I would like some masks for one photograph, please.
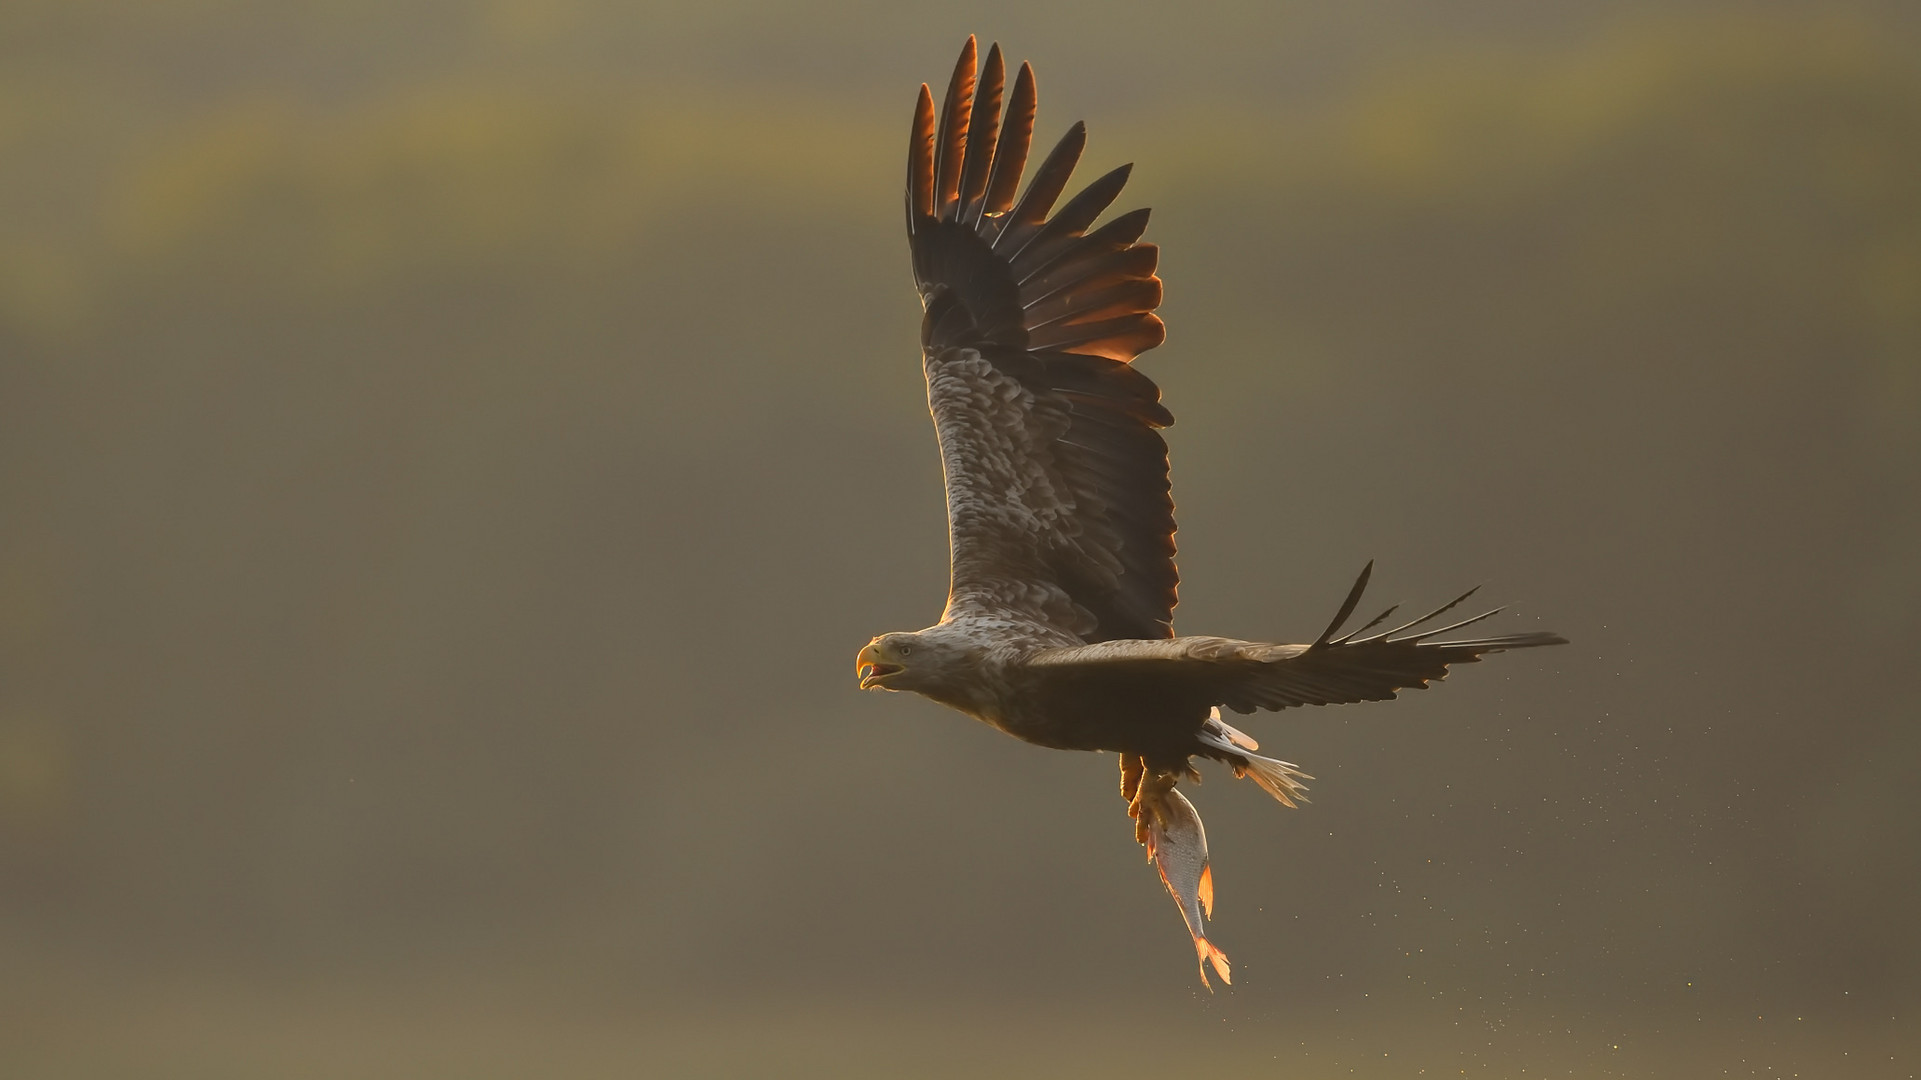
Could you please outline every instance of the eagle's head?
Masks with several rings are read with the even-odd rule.
[[[920,635],[908,632],[896,632],[879,635],[861,649],[857,657],[857,675],[861,689],[903,690],[913,688],[917,647],[921,645]]]
[[[971,642],[938,626],[917,632],[891,632],[876,637],[861,650],[856,660],[860,688],[917,692],[945,702],[954,696],[957,684],[966,684],[975,667]]]

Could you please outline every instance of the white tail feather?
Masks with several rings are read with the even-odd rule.
[[[1222,716],[1219,706],[1214,706],[1211,711],[1210,716],[1205,726],[1208,731],[1217,733],[1238,749],[1245,751],[1258,751],[1259,743],[1250,736],[1227,723]]]
[[[1305,786],[1298,781],[1314,778],[1300,771],[1291,763],[1246,753],[1246,767],[1236,770],[1238,774],[1248,777],[1282,804],[1292,808],[1299,802],[1307,802]]]
[[[1248,777],[1282,804],[1293,809],[1300,802],[1307,802],[1305,795],[1306,787],[1298,781],[1314,779],[1291,763],[1261,756],[1250,752],[1254,747],[1254,741],[1225,723],[1216,708],[1195,738],[1204,745],[1223,752],[1234,766],[1237,777]]]

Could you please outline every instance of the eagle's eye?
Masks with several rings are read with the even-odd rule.
[[[897,652],[899,656],[905,657],[912,654],[913,648],[911,645],[903,644],[898,647]]]

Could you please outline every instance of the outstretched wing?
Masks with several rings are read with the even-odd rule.
[[[1490,652],[1567,643],[1560,635],[1542,632],[1448,640],[1436,639],[1498,613],[1500,608],[1448,625],[1419,630],[1472,595],[1474,590],[1420,618],[1388,630],[1361,636],[1393,615],[1392,607],[1358,630],[1336,637],[1361,597],[1373,565],[1369,563],[1326,632],[1310,645],[1279,645],[1212,637],[1185,637],[1149,642],[1117,641],[1047,650],[1033,656],[1028,664],[1045,671],[1054,687],[1071,694],[1083,680],[1088,691],[1200,710],[1219,704],[1237,712],[1390,699],[1401,689],[1422,687],[1446,677],[1450,664],[1472,662]]]
[[[976,41],[968,38],[937,121],[931,92],[923,85],[915,116],[908,168],[907,217],[915,278],[924,304],[923,361],[946,476],[952,558],[948,617],[996,615],[1038,622],[1086,641],[1169,637],[1177,583],[1165,443],[1156,430],[1172,423],[1154,383],[1128,362],[1164,339],[1164,326],[1152,312],[1162,298],[1155,246],[1137,243],[1149,214],[1139,209],[1088,231],[1126,183],[1126,165],[1097,179],[1051,215],[1086,141],[1082,124],[1071,128],[1016,198],[1029,148],[1037,100],[1031,68],[1022,64],[1002,113],[1005,67],[997,44],[977,72]]]

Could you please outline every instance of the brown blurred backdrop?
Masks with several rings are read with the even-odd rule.
[[[869,3],[11,2],[0,8],[0,1063],[7,1077],[1062,1076],[1215,1069],[1217,1075],[1913,1076],[1921,995],[1921,712],[1914,698],[1921,620],[1921,22],[1903,5],[1538,3],[919,5]],[[935,619],[946,572],[939,468],[923,401],[898,189],[914,86],[943,78],[968,31],[1037,64],[1044,140],[1085,117],[1091,170],[1138,162],[1126,205],[1155,205],[1171,337],[1141,362],[1170,401],[1187,631],[1297,640],[1316,631],[1370,556],[1382,600],[1439,601],[1472,582],[1572,647],[1496,658],[1398,703],[1256,717],[1250,730],[1317,776],[1314,805],[1290,813],[1219,774],[1193,793],[1211,828],[1233,991],[1202,993],[1178,916],[1131,840],[1110,758],[1036,751],[911,697],[857,693],[850,659],[868,635]]]

